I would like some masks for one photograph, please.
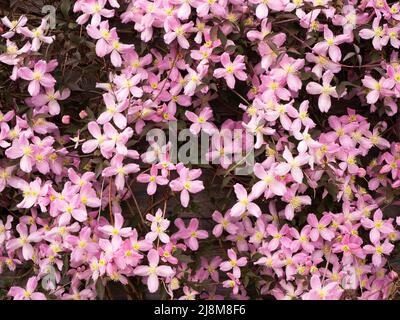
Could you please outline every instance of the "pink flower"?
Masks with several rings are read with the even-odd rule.
[[[42,180],[38,177],[36,179],[29,183],[24,180],[17,178],[10,181],[10,183],[16,188],[22,190],[24,198],[17,206],[19,208],[24,208],[28,209],[37,205],[38,203],[45,211],[46,200],[44,200],[48,190],[48,185],[46,184],[42,185]]]
[[[204,239],[208,238],[208,232],[204,230],[198,230],[199,224],[199,220],[194,218],[192,218],[187,228],[184,227],[183,221],[178,225],[181,227],[179,231],[175,234],[174,238],[181,239],[183,239],[185,243],[191,250],[196,251],[198,250],[199,246],[198,239]]]
[[[89,25],[86,29],[90,37],[97,40],[96,45],[95,51],[97,56],[102,57],[106,56],[108,54],[112,51],[112,47],[109,42],[111,38],[111,33],[109,29],[109,25],[108,21],[104,21],[97,25]]]
[[[291,240],[285,235],[288,235],[290,231],[288,226],[286,223],[279,231],[277,227],[278,226],[272,225],[274,224],[269,224],[266,229],[267,233],[271,236],[272,236],[272,240],[268,242],[268,250],[272,251],[276,250],[279,246],[281,244],[286,244],[290,241],[287,240]]]
[[[13,217],[9,215],[7,218],[5,225],[1,219],[0,222],[0,245],[3,245],[5,241],[10,239],[11,235],[11,231],[10,230],[12,226]]]
[[[213,117],[212,109],[207,107],[200,111],[198,117],[195,113],[188,111],[185,112],[185,117],[193,123],[190,127],[190,132],[195,135],[198,135],[200,131],[201,130],[210,135],[212,135],[216,130],[215,126],[211,123],[206,121],[213,118],[211,117]]]
[[[46,30],[48,27],[48,22],[46,18],[44,18],[41,22],[40,26],[31,30],[26,27],[22,27],[26,20],[22,21],[21,19],[21,25],[19,22],[17,26],[21,26],[21,28],[19,28],[18,33],[20,33],[29,38],[33,39],[32,42],[31,50],[34,51],[38,51],[40,48],[42,43],[50,44],[54,42],[55,36],[45,36],[46,32]]]
[[[28,88],[28,92],[29,92],[31,96],[37,96],[40,91],[40,85],[47,89],[54,87],[56,81],[51,74],[47,72],[47,63],[43,60],[39,60],[35,65],[33,71],[27,67],[23,67],[19,69],[18,74],[21,78],[25,80],[30,81]]]
[[[244,267],[247,263],[247,259],[246,257],[242,257],[238,259],[235,251],[231,249],[228,249],[227,253],[230,260],[229,261],[225,261],[220,264],[220,269],[225,272],[233,269],[233,273],[238,275],[238,279],[239,278],[241,273],[240,271],[240,267]]]
[[[310,282],[311,288],[309,292],[304,294],[302,297],[305,300],[336,300],[340,299],[343,290],[339,288],[338,282],[331,282],[325,286],[322,285],[319,275],[313,275]]]
[[[386,97],[394,95],[392,90],[395,84],[395,83],[392,79],[380,78],[379,82],[374,79],[370,76],[365,76],[362,80],[363,85],[368,88],[370,89],[370,91],[366,97],[369,104],[373,104],[377,102],[380,97]]]
[[[266,1],[258,0],[250,0],[250,2],[254,4],[258,4],[256,8],[256,14],[257,18],[261,20],[267,17],[268,17],[269,12],[269,8],[275,11],[284,11],[285,5],[284,7],[284,2],[281,0],[270,0]]]
[[[6,52],[0,55],[0,62],[2,62],[9,65],[14,65],[14,66],[18,65],[19,61],[21,60],[21,56],[26,53],[28,53],[31,48],[31,44],[30,43],[26,43],[23,47],[19,49],[15,43],[9,40],[8,39],[6,43],[7,49],[6,47]]]
[[[284,211],[286,219],[291,220],[293,219],[295,211],[298,211],[301,207],[303,205],[310,205],[312,202],[310,197],[308,196],[302,196],[296,195],[297,190],[297,186],[293,185],[289,190],[288,188],[283,198],[283,200],[288,202],[288,205],[286,206]]]
[[[47,88],[45,94],[39,94],[35,96],[32,98],[32,102],[35,106],[40,107],[47,106],[50,115],[58,115],[60,112],[60,106],[58,102],[67,99],[70,95],[70,91],[69,89],[65,89],[60,92],[61,91],[55,91],[54,88]]]
[[[352,38],[347,34],[340,35],[338,36],[334,36],[331,30],[327,26],[324,29],[324,36],[325,40],[316,44],[312,50],[319,55],[325,55],[328,53],[330,58],[335,62],[339,62],[342,57],[341,51],[338,45],[348,41]]]
[[[14,298],[14,300],[46,300],[46,296],[42,293],[38,292],[35,292],[35,288],[36,289],[38,284],[38,280],[37,277],[32,277],[28,279],[26,289],[19,287],[14,286],[9,289],[8,295]]]
[[[88,123],[88,130],[90,133],[95,139],[92,139],[88,140],[82,144],[82,152],[87,154],[92,152],[99,147],[100,147],[101,152],[104,157],[108,158],[110,157],[108,145],[106,144],[108,139],[107,139],[106,135],[101,133],[101,129],[99,125],[94,121]]]
[[[163,175],[158,175],[158,169],[155,165],[150,168],[150,174],[142,173],[138,175],[137,180],[138,181],[142,183],[148,183],[147,190],[147,195],[151,195],[155,194],[157,189],[157,185],[164,185],[168,184],[169,180]]]
[[[257,162],[254,167],[254,174],[262,180],[253,185],[251,193],[257,198],[264,192],[266,199],[274,195],[283,196],[286,190],[285,184],[277,180],[274,173],[274,168],[271,168],[268,172],[264,169],[262,165]]]
[[[298,59],[296,60],[292,58],[285,54],[283,58],[279,61],[280,68],[276,68],[271,71],[271,76],[280,82],[283,79],[285,79],[290,90],[297,92],[302,88],[302,82],[300,78],[298,73],[304,66],[304,59]]]
[[[88,216],[87,217],[87,212],[85,207],[82,207],[78,198],[76,198],[70,201],[60,201],[59,208],[59,212],[60,210],[61,214],[59,218],[59,224],[60,226],[64,226],[68,225],[71,221],[71,218],[74,218],[76,221],[81,222],[86,221]]]
[[[136,275],[147,277],[147,285],[150,292],[153,293],[157,291],[159,286],[159,281],[158,277],[171,277],[174,272],[171,267],[167,266],[159,266],[159,255],[157,251],[151,248],[147,256],[150,265],[146,266],[142,265],[135,268],[133,272]]]
[[[125,180],[127,175],[140,171],[139,166],[136,164],[132,163],[125,165],[124,166],[123,161],[124,157],[121,155],[115,155],[111,160],[110,164],[111,166],[104,169],[103,168],[102,176],[107,177],[115,176],[115,185],[118,191],[119,190],[123,190],[125,186]]]
[[[119,88],[117,92],[117,99],[118,101],[122,101],[126,99],[130,96],[137,98],[142,97],[143,93],[143,90],[139,87],[137,85],[142,79],[142,75],[140,74],[139,74],[131,76],[123,75],[116,76],[114,79],[114,82]]]
[[[393,251],[394,247],[394,245],[390,243],[389,243],[387,239],[382,245],[379,241],[373,243],[373,245],[367,245],[363,247],[364,251],[368,254],[372,254],[372,261],[373,265],[377,267],[381,267],[382,261],[382,255],[388,255]]]
[[[229,278],[229,280],[227,280],[223,281],[223,287],[232,289],[233,294],[237,294],[239,292],[240,280],[240,274],[230,273],[228,271],[227,275]]]
[[[42,235],[37,231],[28,233],[28,228],[26,224],[21,224],[21,223],[17,225],[16,229],[21,237],[12,239],[8,242],[6,246],[7,250],[12,251],[22,248],[22,255],[25,260],[29,260],[32,259],[34,253],[34,249],[31,243],[36,243],[42,241]]]
[[[106,111],[100,114],[96,122],[102,125],[112,120],[117,127],[122,130],[127,126],[127,120],[123,113],[123,111],[129,106],[128,100],[124,100],[121,102],[116,102],[114,96],[109,93],[105,93],[103,97],[106,107]]]
[[[25,15],[21,15],[17,20],[10,21],[8,17],[4,17],[0,19],[3,25],[10,29],[9,31],[2,34],[1,36],[4,38],[9,39],[13,37],[17,33],[21,33],[21,28],[25,26],[28,20],[26,16]]]
[[[360,246],[362,243],[362,239],[358,237],[354,237],[349,235],[347,233],[339,243],[335,243],[332,247],[332,252],[335,253],[339,253],[339,252],[343,253],[343,263],[351,263],[353,260],[352,255],[356,255],[359,258],[363,259],[365,258],[365,254]]]
[[[310,232],[310,237],[312,241],[316,241],[318,240],[320,236],[324,239],[328,241],[332,241],[335,236],[335,233],[331,230],[328,227],[332,219],[331,215],[327,214],[326,214],[322,217],[320,221],[319,222],[314,214],[308,214],[307,219],[308,224],[313,228]]]
[[[80,262],[84,260],[88,256],[94,255],[98,251],[98,247],[97,243],[93,242],[90,236],[91,236],[92,230],[88,227],[86,227],[81,229],[79,236],[68,235],[66,238],[66,242],[74,246],[74,249],[71,254],[71,261]]]
[[[261,215],[261,211],[258,205],[251,201],[253,201],[255,197],[253,194],[248,195],[247,191],[246,190],[241,184],[237,183],[234,186],[234,190],[238,200],[240,200],[232,207],[231,212],[231,216],[234,217],[238,217],[242,215],[246,210],[251,214],[256,217],[258,217]]]
[[[181,25],[178,19],[169,19],[166,24],[166,32],[164,36],[164,40],[166,44],[169,44],[176,39],[181,47],[184,49],[188,49],[189,47],[189,43],[185,35],[188,32],[193,28],[193,22],[191,22]]]
[[[382,50],[382,46],[386,46],[389,40],[389,36],[387,35],[385,30],[380,25],[381,16],[379,15],[373,20],[372,29],[362,29],[359,33],[360,37],[363,39],[373,39],[372,43],[375,49],[378,50]]]
[[[392,224],[387,221],[384,221],[382,212],[379,208],[378,210],[376,210],[373,216],[373,220],[372,220],[368,218],[362,218],[361,222],[364,227],[368,229],[370,229],[369,236],[372,243],[376,243],[380,241],[382,235],[383,236],[395,231],[392,225]]]
[[[165,262],[167,262],[171,264],[176,264],[178,263],[178,259],[172,255],[172,253],[174,246],[171,242],[169,242],[163,247],[159,247],[158,251],[162,261]]]
[[[190,287],[184,286],[183,291],[184,295],[178,299],[181,300],[194,300],[196,299],[195,296],[200,293],[199,292],[195,290],[188,288]]]
[[[338,98],[338,95],[336,91],[336,87],[330,85],[334,75],[331,71],[326,71],[322,77],[323,84],[321,85],[315,82],[311,82],[307,84],[306,90],[309,94],[314,95],[320,95],[318,101],[318,106],[321,112],[328,112],[331,107],[331,97]]]
[[[201,17],[206,17],[210,12],[211,10],[211,13],[216,15],[217,16],[222,16],[224,15],[226,10],[225,8],[226,4],[224,1],[220,0],[211,1],[205,0],[200,0],[202,1],[197,1],[196,5],[196,11],[198,16]]]
[[[170,182],[170,187],[172,191],[180,192],[180,200],[183,207],[187,207],[189,202],[190,197],[189,194],[192,193],[198,193],[204,189],[203,182],[196,179],[202,174],[201,169],[196,169],[190,170],[183,165],[179,164],[176,166],[179,176],[180,177]]]
[[[381,174],[389,173],[390,171],[392,178],[392,179],[396,179],[398,176],[400,179],[400,159],[394,157],[391,153],[387,152],[382,156],[386,164],[384,164],[380,171]]]
[[[83,24],[87,22],[91,15],[91,19],[90,24],[94,26],[97,26],[101,21],[101,17],[110,18],[114,16],[114,10],[110,10],[104,8],[107,2],[107,0],[90,0],[81,4],[81,11],[85,12],[79,18],[78,16],[77,23],[79,24]]]
[[[12,146],[5,151],[6,156],[11,159],[16,159],[20,158],[20,167],[23,171],[28,173],[32,171],[32,168],[34,163],[33,152],[34,154],[33,148],[29,142],[25,135],[21,135],[19,139],[13,141]]]
[[[159,238],[161,242],[165,243],[165,244],[170,242],[170,238],[166,232],[165,232],[168,228],[170,224],[170,220],[164,219],[162,210],[158,209],[154,217],[150,214],[146,214],[146,219],[152,222],[151,227],[151,231],[147,233],[145,239],[151,241],[155,241],[155,239]]]
[[[283,176],[290,172],[294,180],[299,183],[303,183],[302,182],[304,176],[302,171],[300,167],[308,163],[309,159],[309,155],[304,153],[294,157],[287,147],[285,147],[285,149],[283,153],[283,158],[288,162],[281,163],[277,166],[275,171],[277,175]]]
[[[229,54],[225,52],[221,56],[221,63],[224,68],[219,68],[213,71],[216,78],[225,78],[226,81],[229,88],[233,89],[235,86],[235,77],[244,82],[248,77],[244,71],[246,68],[244,61],[244,56],[238,55],[232,63],[230,59]]]
[[[119,213],[115,213],[114,216],[115,223],[114,226],[110,225],[106,225],[98,228],[99,230],[109,236],[112,236],[112,242],[115,242],[115,244],[120,243],[122,238],[130,237],[132,233],[132,228],[130,227],[123,227],[124,220],[122,215]]]
[[[219,211],[215,211],[212,215],[213,220],[218,223],[214,227],[212,232],[215,237],[219,237],[222,233],[224,229],[225,230],[230,234],[234,234],[238,231],[238,227],[231,221],[231,217],[227,212],[224,217]]]

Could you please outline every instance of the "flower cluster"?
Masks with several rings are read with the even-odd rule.
[[[2,18],[0,31],[5,50],[0,54],[1,70],[7,70],[0,100],[0,194],[0,272],[20,276],[20,283],[11,283],[5,295],[14,299],[93,299],[112,298],[108,282],[119,283],[128,296],[141,299],[151,294],[170,299],[245,299],[272,296],[278,299],[387,299],[396,294],[397,272],[390,259],[397,254],[400,218],[396,219],[400,192],[400,136],[397,105],[400,97],[400,4],[383,0],[339,1],[317,0],[160,0],[77,0],[73,2],[74,21],[56,23],[78,33],[67,43],[78,42],[64,57],[50,49],[69,36],[50,29],[46,18],[38,26],[24,16]],[[143,138],[154,128],[167,132],[172,123],[188,127],[192,136],[212,136],[205,158],[213,164],[199,165],[175,161],[172,144]],[[79,100],[87,93],[72,81],[68,67],[80,69],[86,53],[96,79],[90,91],[95,94],[88,107]],[[251,152],[255,160],[248,176],[235,175],[238,154],[246,161]],[[70,51],[75,60],[67,61]]]

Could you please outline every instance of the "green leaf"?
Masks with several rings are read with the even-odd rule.
[[[218,39],[221,40],[221,43],[224,48],[227,42],[227,38],[225,34],[220,30],[222,29],[218,29],[217,36],[218,34]]]
[[[69,0],[63,0],[60,6],[60,8],[61,12],[66,19],[69,20],[69,13],[71,6],[71,1]]]
[[[99,300],[103,300],[105,295],[105,287],[102,282],[101,279],[98,279],[97,283],[96,281],[96,289],[97,297]]]

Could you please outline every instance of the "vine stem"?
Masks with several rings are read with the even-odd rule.
[[[126,183],[131,194],[134,202],[135,204],[135,206],[140,216],[140,218],[143,224],[145,225],[145,221],[139,205],[132,189],[129,183],[128,182],[127,180]]]

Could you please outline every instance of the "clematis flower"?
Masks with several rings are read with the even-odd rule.
[[[21,29],[25,26],[28,21],[28,19],[25,15],[21,15],[17,20],[14,20],[10,21],[8,17],[4,16],[6,17],[1,18],[1,21],[3,25],[10,29],[10,30],[2,34],[2,37],[8,39],[14,37],[16,33],[21,33]]]
[[[324,56],[328,53],[330,58],[335,62],[341,61],[342,57],[341,51],[339,45],[350,40],[351,38],[349,34],[345,34],[336,36],[335,37],[333,33],[328,27],[324,27],[324,36],[325,40],[316,44],[313,49],[316,54]]]
[[[79,24],[83,24],[87,22],[91,15],[91,19],[90,24],[94,26],[97,26],[101,21],[102,17],[109,18],[113,17],[114,15],[114,10],[111,10],[104,8],[107,2],[107,0],[90,0],[86,2],[82,2],[81,9],[84,13],[80,16],[78,17],[77,22]]]
[[[304,205],[310,205],[312,202],[310,197],[305,195],[301,196],[297,195],[296,196],[297,186],[292,186],[291,188],[287,190],[283,198],[283,200],[288,202],[288,204],[285,208],[284,212],[285,216],[286,219],[291,220],[293,219],[295,211],[297,211]]]
[[[191,30],[193,26],[193,22],[191,22],[181,25],[177,19],[169,19],[166,25],[166,32],[164,36],[164,40],[166,44],[169,44],[176,39],[181,47],[184,49],[188,49],[189,47],[189,43],[185,35],[185,34]]]
[[[170,242],[171,243],[167,243],[164,247],[160,247],[158,251],[162,261],[165,262],[167,262],[171,264],[175,264],[175,266],[178,262],[178,259],[172,255],[172,250],[173,252],[174,245]]]
[[[363,248],[367,254],[372,254],[372,262],[375,267],[377,267],[381,266],[382,260],[382,255],[388,255],[393,251],[394,247],[394,245],[390,243],[386,240],[383,244],[378,241],[373,243],[373,245],[367,245],[363,247]]]
[[[29,52],[31,48],[31,44],[30,43],[26,43],[23,47],[19,48],[18,47],[16,43],[9,40],[7,40],[6,45],[6,52],[0,55],[0,62],[10,65],[17,66],[20,60],[22,55],[27,53]],[[11,77],[14,79],[13,75]]]
[[[328,241],[331,241],[335,236],[334,232],[328,228],[328,226],[331,222],[332,218],[329,214],[325,214],[321,219],[319,222],[318,220],[314,214],[309,214],[307,217],[307,221],[309,225],[314,228],[310,231],[310,237],[313,241],[317,241],[320,236],[324,239]]]
[[[188,205],[190,196],[188,195],[191,193],[197,193],[203,190],[204,186],[202,181],[196,180],[202,173],[200,169],[196,169],[190,170],[182,165],[181,163],[176,166],[179,176],[180,177],[170,182],[170,186],[171,190],[176,192],[180,192],[180,200],[183,207],[187,207]]]
[[[206,121],[213,117],[212,109],[207,107],[200,111],[199,115],[196,115],[195,113],[188,111],[185,112],[185,116],[193,123],[190,127],[190,132],[195,135],[198,135],[200,131],[201,130],[210,135],[212,135],[216,130],[215,126],[211,123]]]
[[[117,76],[114,78],[114,82],[119,88],[117,92],[116,91],[118,101],[122,101],[126,99],[130,96],[137,98],[142,97],[143,93],[143,90],[136,85],[142,80],[142,76],[141,74],[137,74],[132,76],[122,75]]]
[[[42,183],[41,179],[38,177],[31,182],[27,182],[24,180],[16,178],[9,182],[16,188],[22,190],[24,198],[17,206],[19,208],[23,208],[28,209],[39,204],[45,212],[45,202],[42,202],[46,195],[48,190],[48,185]]]
[[[103,134],[101,133],[101,129],[99,125],[94,121],[91,121],[88,125],[88,129],[90,133],[95,139],[91,139],[86,141],[82,144],[82,152],[86,154],[93,152],[93,151],[99,147],[101,152],[104,157],[109,158],[110,154],[106,144],[107,140],[107,137]]]
[[[239,292],[240,280],[240,275],[234,272],[235,273],[229,273],[228,271],[227,275],[229,278],[229,280],[225,280],[223,283],[223,287],[232,289],[233,294],[237,294]]]
[[[191,250],[196,251],[199,249],[199,244],[198,239],[204,239],[208,238],[208,232],[204,230],[198,230],[199,226],[199,220],[194,218],[192,218],[189,223],[188,227],[186,228],[181,224],[178,225],[182,228],[176,233],[175,237],[179,239],[183,239],[185,243]]]
[[[328,112],[331,107],[331,97],[338,98],[338,95],[336,91],[336,87],[330,85],[331,82],[334,76],[332,72],[327,70],[322,77],[323,84],[321,85],[315,82],[311,82],[307,84],[306,90],[309,94],[316,95],[320,95],[318,101],[318,106],[321,112]]]
[[[218,223],[214,227],[212,232],[215,237],[219,237],[222,233],[224,229],[225,230],[230,234],[234,234],[238,231],[238,227],[233,223],[231,218],[229,214],[227,212],[223,217],[222,215],[219,211],[215,211],[212,215],[213,220]]]
[[[376,210],[373,216],[373,220],[364,217],[361,221],[362,224],[365,228],[370,229],[369,236],[372,243],[376,243],[380,241],[382,235],[388,234],[394,231],[392,224],[387,221],[384,221],[382,211],[378,209],[379,210]]]
[[[54,88],[47,88],[45,94],[39,94],[35,96],[32,98],[32,102],[35,106],[40,107],[47,105],[50,115],[58,115],[60,112],[60,106],[58,102],[59,101],[66,100],[70,95],[70,90],[67,88],[61,91],[55,91]]]
[[[18,238],[11,239],[6,245],[7,250],[12,251],[22,248],[22,255],[25,260],[29,260],[32,259],[34,253],[34,249],[31,243],[36,243],[42,241],[42,236],[39,231],[29,232],[26,224],[21,223],[17,225],[16,229],[20,237]]]
[[[304,66],[304,59],[294,59],[285,54],[281,60],[279,64],[281,68],[276,68],[271,71],[271,76],[278,81],[285,79],[290,90],[297,92],[301,89],[302,85],[301,79],[299,77],[299,72]]]
[[[46,30],[48,27],[48,22],[47,18],[43,18],[39,27],[35,28],[31,30],[27,27],[22,25],[24,21],[22,20],[18,24],[20,27],[18,32],[25,36],[32,39],[32,41],[31,50],[37,52],[40,48],[42,43],[51,44],[55,40],[55,36],[46,36]]]
[[[11,236],[11,232],[10,230],[12,226],[11,224],[13,220],[13,217],[9,215],[8,214],[7,219],[5,225],[1,219],[0,222],[0,245],[3,245],[5,241],[5,240],[9,240]]]
[[[98,245],[92,241],[91,237],[92,230],[88,227],[86,227],[81,229],[79,233],[79,238],[78,236],[68,235],[65,241],[71,245],[75,247],[71,254],[71,261],[78,262],[85,260],[85,256],[91,256],[97,253],[98,249]]]
[[[233,89],[235,86],[235,77],[240,80],[244,82],[247,78],[247,74],[243,71],[246,69],[244,62],[244,56],[239,55],[235,57],[235,59],[232,63],[228,53],[224,52],[221,56],[221,63],[224,68],[219,68],[213,71],[216,78],[224,78],[226,81],[229,88]]]
[[[116,244],[120,244],[122,240],[122,237],[130,237],[132,233],[132,228],[130,227],[122,227],[124,222],[123,216],[119,213],[115,213],[114,215],[114,219],[115,223],[114,226],[110,225],[106,225],[98,228],[99,230],[100,231],[110,236],[112,236],[112,243]]]
[[[261,20],[267,17],[269,13],[269,9],[279,12],[279,11],[283,11],[285,7],[284,2],[285,1],[279,0],[271,0],[267,1],[257,0],[250,0],[250,2],[257,5],[255,13],[256,13],[257,18]]]
[[[389,40],[389,36],[386,33],[384,29],[380,26],[381,16],[379,15],[373,20],[372,29],[362,29],[359,34],[362,39],[372,39],[373,37],[372,43],[375,49],[378,50],[382,50],[382,49],[384,45],[385,47]]]
[[[235,251],[231,249],[228,249],[227,253],[230,260],[228,261],[221,262],[220,267],[221,271],[227,272],[225,271],[233,270],[233,273],[237,274],[239,279],[241,273],[240,268],[241,267],[245,266],[247,263],[247,259],[246,257],[242,257],[238,259]]]
[[[362,80],[363,85],[368,88],[370,89],[370,91],[367,96],[367,101],[369,104],[373,104],[377,102],[380,97],[387,97],[393,95],[393,91],[392,90],[395,84],[393,80],[389,79],[381,78],[379,82],[374,79],[370,76],[365,76]]]
[[[127,118],[123,115],[123,111],[127,109],[129,104],[127,99],[121,102],[116,102],[114,97],[111,93],[107,93],[103,95],[103,99],[105,103],[106,107],[106,111],[100,114],[96,122],[102,125],[112,120],[117,127],[122,130],[127,126]]]
[[[253,201],[255,197],[253,194],[248,195],[247,191],[246,190],[241,184],[238,183],[234,185],[234,190],[238,200],[239,200],[232,208],[230,213],[232,217],[238,217],[242,215],[246,210],[252,215],[258,218],[261,214],[261,210],[258,205],[251,201]]]
[[[158,169],[157,167],[153,165],[150,169],[150,174],[142,173],[138,175],[137,180],[138,181],[142,183],[148,183],[147,190],[147,194],[150,195],[156,194],[155,193],[157,189],[157,185],[164,185],[168,184],[169,180],[163,175],[158,175]]]
[[[319,275],[313,275],[310,282],[311,288],[309,292],[304,294],[302,298],[305,300],[334,300],[339,299],[343,292],[340,288],[337,282],[331,282],[325,286],[322,285]]]
[[[165,232],[168,228],[170,224],[169,220],[163,218],[163,212],[159,209],[158,209],[155,215],[156,216],[153,216],[149,214],[146,215],[146,219],[150,221],[152,221],[151,227],[151,231],[146,234],[146,240],[153,241],[159,237],[160,241],[166,244],[170,242],[170,238],[166,232]]]
[[[34,66],[33,71],[27,67],[23,67],[18,70],[18,76],[25,80],[30,81],[28,88],[28,92],[29,92],[31,96],[36,96],[39,94],[41,85],[45,88],[53,88],[56,82],[55,78],[51,74],[47,72],[47,63],[43,60],[39,60]]]
[[[11,287],[8,293],[8,296],[10,296],[14,298],[14,300],[47,300],[45,295],[43,293],[39,292],[35,292],[36,289],[38,284],[38,280],[37,277],[30,277],[27,282],[27,285],[25,289],[20,287],[15,286]]]
[[[309,160],[309,155],[304,153],[294,157],[286,146],[283,154],[283,158],[287,161],[282,163],[278,164],[275,171],[277,175],[283,176],[290,172],[294,180],[299,183],[303,183],[302,182],[304,176],[302,171],[300,167],[306,164]]]
[[[285,184],[276,179],[274,172],[275,172],[275,168],[271,168],[268,172],[264,169],[262,165],[257,162],[254,167],[254,173],[261,181],[258,182],[253,186],[251,194],[253,194],[257,199],[264,192],[266,199],[273,195],[283,196],[286,190]]]
[[[111,166],[102,170],[102,176],[107,177],[115,176],[115,185],[118,191],[119,190],[123,190],[125,186],[125,179],[127,175],[140,171],[139,166],[136,164],[132,163],[125,165],[124,166],[123,161],[124,157],[121,155],[115,155],[111,160],[110,164]]]
[[[159,281],[158,277],[171,277],[174,273],[171,267],[167,266],[159,266],[159,255],[157,251],[151,248],[147,256],[150,265],[146,266],[142,265],[135,268],[133,272],[136,275],[147,277],[147,285],[150,293],[153,293],[157,291],[159,286]]]
[[[211,1],[206,1],[202,0],[197,2],[196,7],[196,11],[199,17],[203,17],[207,16],[210,12],[218,16],[222,16],[224,15],[226,11],[225,7],[226,5],[223,1],[219,0]]]

